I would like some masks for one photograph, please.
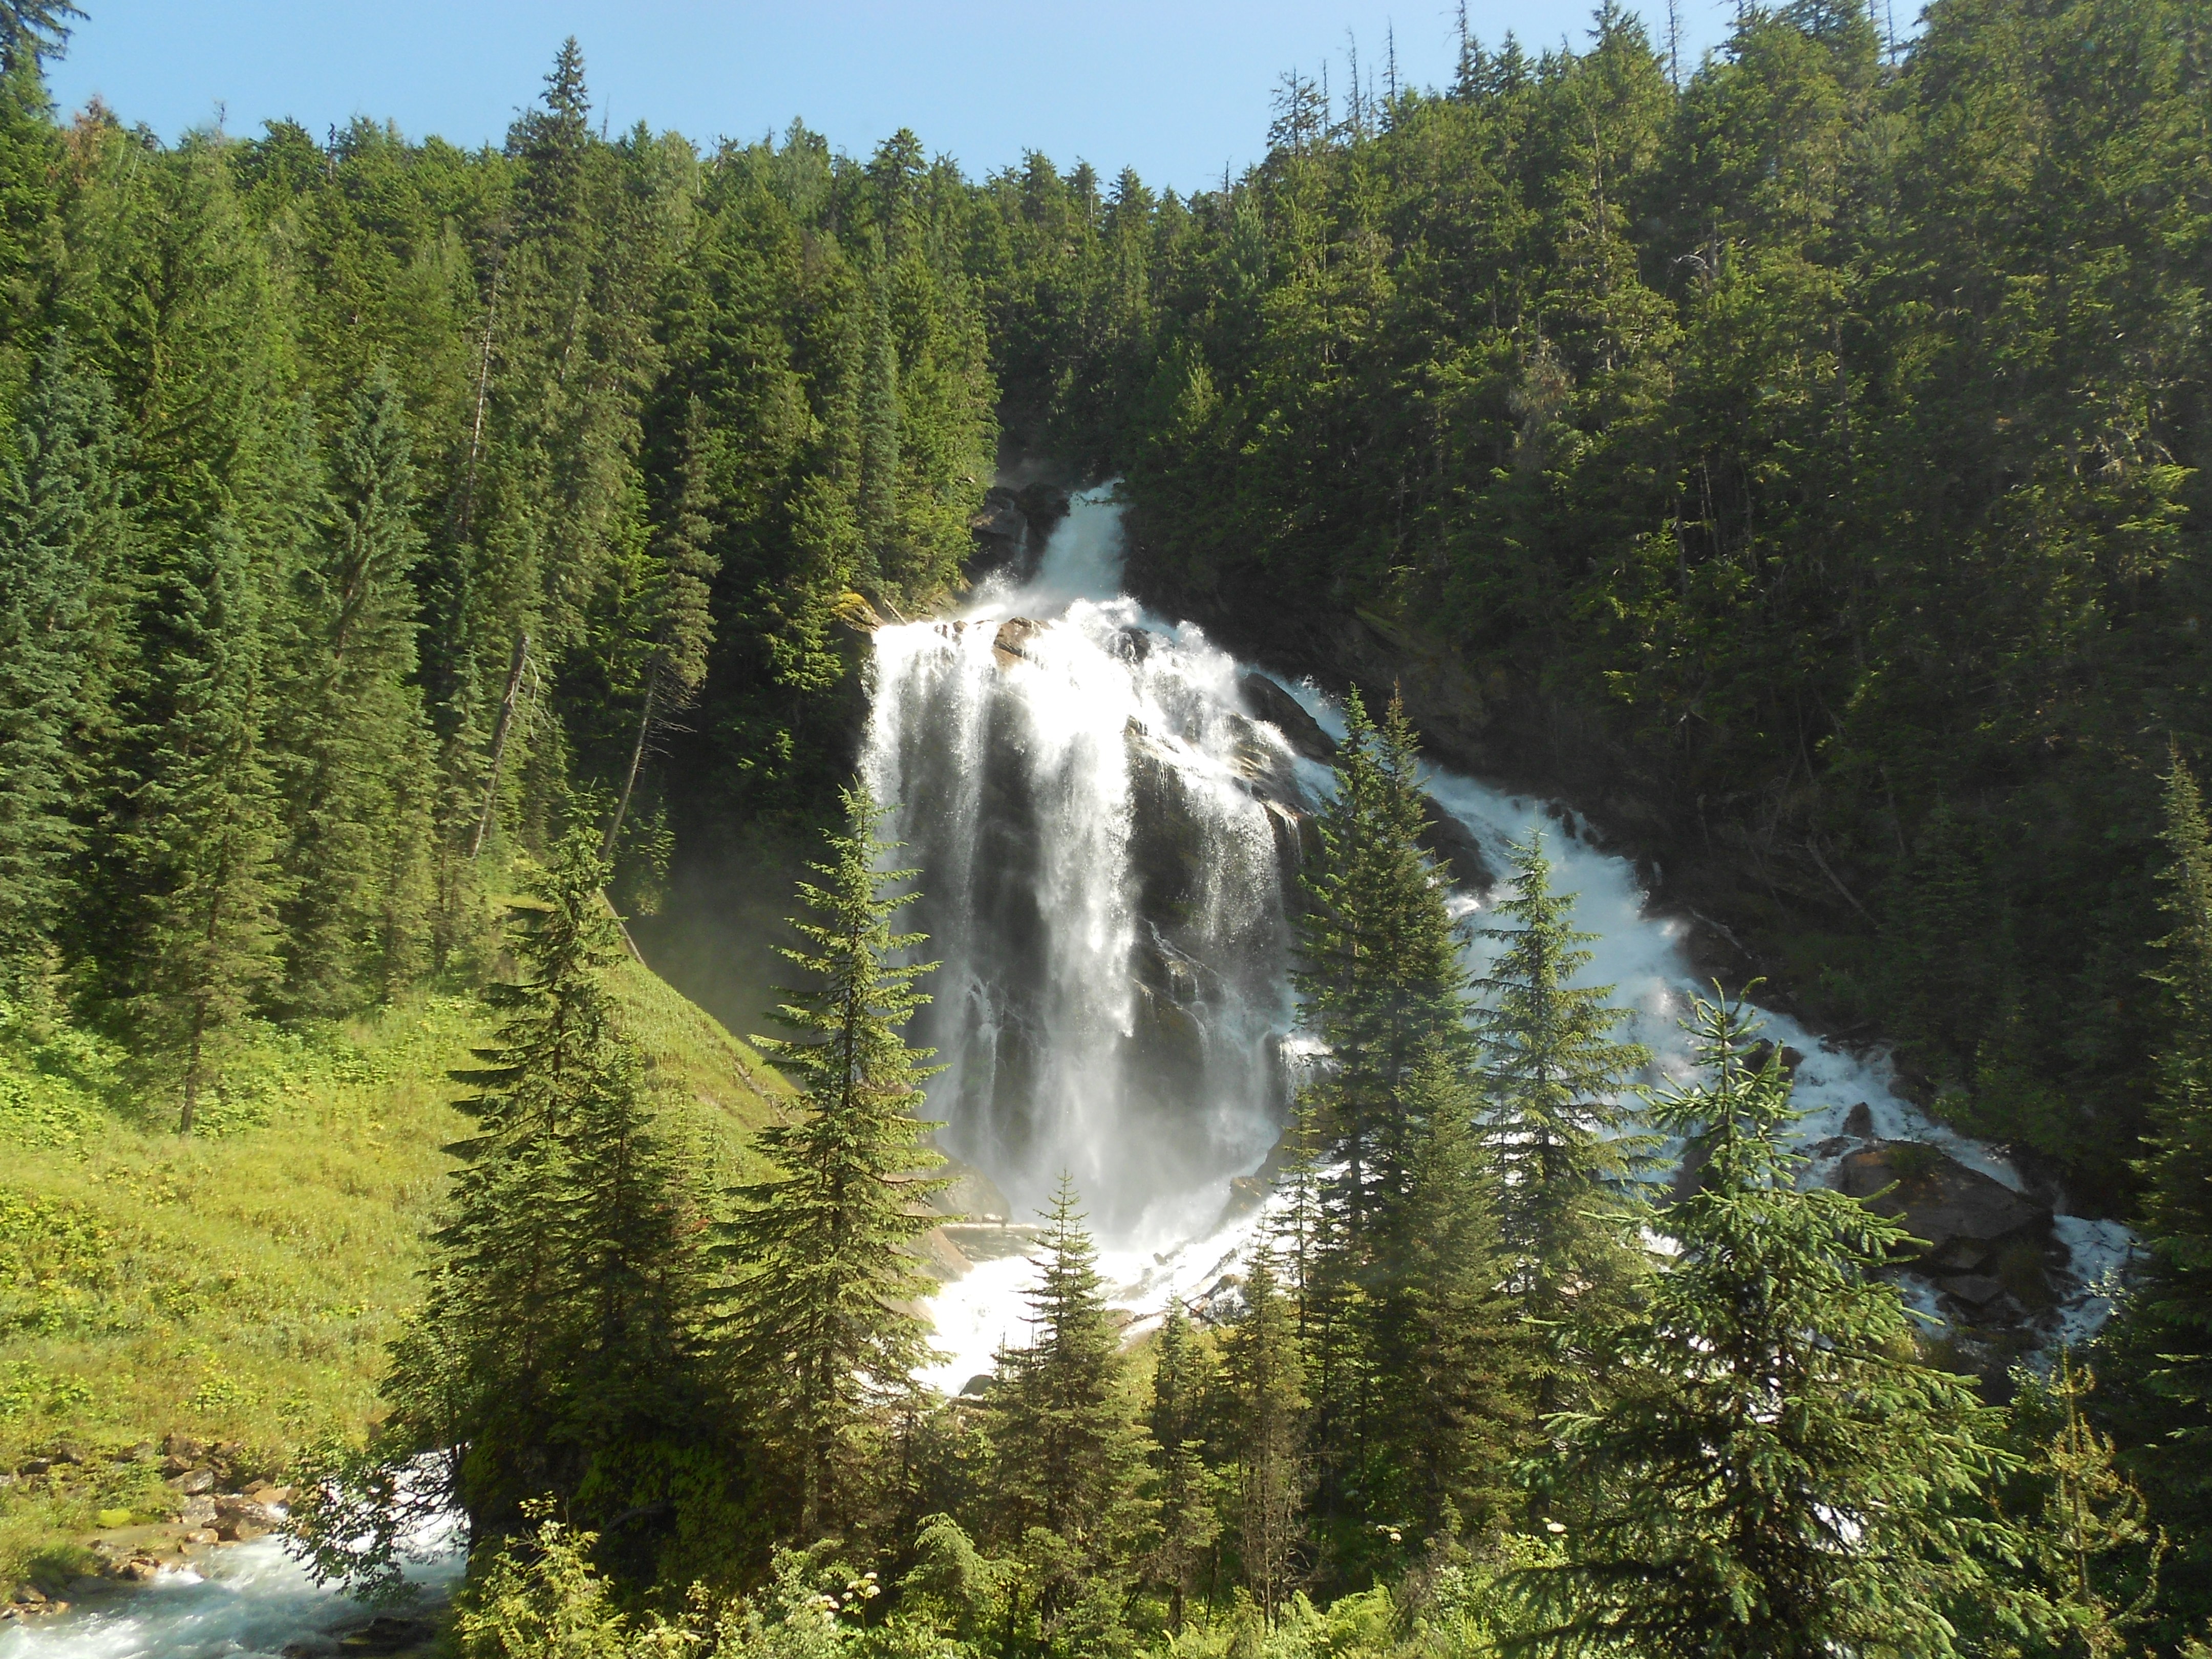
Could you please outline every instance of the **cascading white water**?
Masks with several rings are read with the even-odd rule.
[[[1225,1180],[1255,1166],[1276,1139],[1283,1092],[1272,1046],[1289,1026],[1284,875],[1295,859],[1296,820],[1274,798],[1294,787],[1294,756],[1279,734],[1237,709],[1235,662],[1189,629],[1171,635],[1144,628],[1133,602],[1117,597],[1119,518],[1109,501],[1079,496],[1030,586],[987,589],[958,618],[880,629],[864,771],[880,799],[896,804],[892,832],[923,875],[905,924],[926,931],[941,963],[913,1037],[938,1049],[944,1072],[929,1087],[947,1152],[990,1174],[1022,1217],[1043,1205],[1061,1174],[1073,1177],[1103,1237],[1131,1246],[1179,1241],[1218,1219]]]
[[[1020,1219],[1042,1205],[1060,1171],[1072,1175],[1092,1217],[1117,1302],[1142,1315],[1200,1291],[1235,1265],[1256,1222],[1249,1205],[1231,1206],[1231,1178],[1257,1170],[1279,1133],[1286,1102],[1284,1052],[1295,1045],[1283,884],[1298,854],[1297,817],[1334,788],[1334,776],[1254,710],[1245,669],[1192,628],[1152,618],[1120,592],[1120,511],[1104,490],[1078,496],[1029,584],[988,583],[956,617],[880,629],[865,769],[921,877],[909,924],[930,933],[937,1002],[916,1027],[947,1067],[929,1088],[946,1150],[996,1180]],[[1692,1067],[1680,1021],[1696,984],[1676,921],[1650,915],[1632,866],[1589,845],[1569,813],[1439,772],[1430,790],[1498,868],[1508,842],[1544,830],[1560,889],[1577,894],[1577,925],[1600,936],[1587,981],[1613,985],[1658,1074],[1686,1077]],[[1787,1018],[1768,1015],[1765,1034],[1808,1056],[1796,1074],[1806,1145],[1838,1134],[1852,1107],[1863,1102],[1875,1136],[1927,1142],[2018,1192],[2021,1177],[2000,1154],[1933,1122],[1898,1093],[1886,1060],[1827,1046]],[[988,1261],[938,1296],[939,1387],[957,1388],[1021,1330],[1028,1262]],[[2053,1235],[2072,1260],[2054,1278],[2063,1297],[2055,1334],[2071,1339],[2102,1317],[2098,1286],[2129,1246],[2118,1224],[2059,1216]],[[1324,729],[1342,735],[1339,710],[1310,686],[1285,688]],[[1489,948],[1470,915],[1469,958],[1479,968]]]

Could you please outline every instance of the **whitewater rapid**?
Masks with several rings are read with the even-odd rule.
[[[924,1033],[946,1066],[928,1097],[947,1151],[996,1182],[1017,1220],[1033,1218],[1063,1170],[1074,1180],[1092,1219],[1113,1302],[1140,1323],[1237,1272],[1261,1219],[1249,1182],[1280,1135],[1297,1040],[1280,880],[1284,815],[1269,803],[1287,775],[1308,807],[1334,789],[1334,772],[1253,714],[1237,688],[1251,672],[1191,626],[1149,615],[1121,590],[1121,516],[1109,489],[1077,495],[1030,580],[986,582],[955,616],[878,631],[865,769],[882,799],[896,803],[901,858],[921,867],[919,917],[941,967]],[[1694,1070],[1681,1022],[1701,985],[1685,953],[1686,923],[1652,914],[1632,865],[1599,848],[1571,811],[1437,769],[1427,787],[1498,870],[1508,867],[1507,843],[1543,833],[1559,890],[1576,894],[1576,925],[1597,937],[1583,983],[1609,984],[1653,1062],[1643,1082],[1687,1079]],[[1199,901],[1170,914],[1202,994],[1191,999],[1197,1058],[1165,1093],[1138,1060],[1150,992],[1130,961],[1152,946],[1133,842],[1144,838],[1146,766],[1174,774],[1177,811],[1205,838]],[[1805,1055],[1796,1073],[1801,1144],[1842,1134],[1847,1114],[1863,1103],[1876,1139],[1922,1140],[2018,1192],[2023,1177],[2001,1152],[1936,1123],[1900,1094],[1887,1055],[1832,1046],[1787,1016],[1765,1012],[1763,1035]],[[1032,1265],[1018,1254],[981,1262],[933,1298],[939,1362],[923,1378],[950,1392],[988,1370],[999,1347],[1024,1341]],[[2060,1215],[2054,1233],[2069,1252],[2056,1337],[2076,1341],[2102,1322],[2106,1291],[2131,1242],[2118,1224]],[[1340,708],[1312,685],[1277,682],[1333,738],[1344,732]],[[1484,902],[1462,893],[1470,968],[1485,967]],[[1006,845],[1010,812],[1031,845]]]

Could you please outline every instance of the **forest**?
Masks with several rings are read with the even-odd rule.
[[[63,1493],[82,1446],[232,1429],[293,1498],[284,1535],[320,1579],[397,1607],[422,1523],[464,1517],[467,1579],[423,1639],[456,1656],[2196,1656],[2212,1651],[2212,826],[2207,826],[2208,271],[2212,271],[2212,11],[2189,0],[1935,0],[1909,37],[1848,0],[1741,6],[1725,46],[1698,60],[1609,0],[1576,46],[1461,40],[1450,86],[1403,85],[1394,56],[1279,84],[1264,161],[1188,197],[1043,157],[975,179],[903,128],[859,160],[797,123],[773,142],[604,131],[573,39],[502,143],[469,150],[375,124],[161,137],[100,105],[58,110],[44,78],[82,14],[66,0],[0,1],[0,1590],[70,1557],[63,1537],[166,1500]],[[878,802],[853,777],[871,626],[940,611],[969,586],[994,506],[1034,483],[1119,485],[1138,596],[1342,697],[1347,725],[1294,916],[1300,1025],[1329,1060],[1298,1091],[1237,1294],[1126,1342],[1072,1183],[1043,1218],[1027,1338],[957,1398],[915,1383],[931,1338],[920,1250],[945,1194],[908,1023],[933,984]],[[1911,1242],[1879,1208],[1798,1181],[1790,1065],[1747,1009],[1751,988],[1825,1031],[1888,1046],[1915,1100],[2141,1237],[2095,1342],[1972,1375],[1889,1273]],[[404,1025],[422,1113],[393,1241],[347,1243],[405,1271],[386,1318],[337,1285],[362,1388],[248,1401],[191,1342],[216,1317],[320,1352],[265,1304],[132,1283],[200,1148],[251,1147],[307,1071],[355,1089]],[[1423,830],[1424,754],[1573,803],[1715,940],[1693,1078],[1655,1091],[1540,840],[1516,845],[1480,977]],[[781,1038],[747,1050],[651,978],[652,920],[691,873],[740,860],[794,871]],[[125,1333],[192,1361],[197,1395],[112,1409],[68,1358]],[[702,1126],[707,1066],[752,1114]],[[1658,1165],[1657,1137],[1694,1148],[1694,1180]]]

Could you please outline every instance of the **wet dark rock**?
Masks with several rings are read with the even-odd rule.
[[[1497,882],[1480,847],[1465,824],[1431,798],[1424,796],[1423,805],[1426,823],[1419,839],[1423,848],[1449,869],[1450,884],[1455,890],[1473,893],[1486,891]]]
[[[994,656],[1002,668],[1010,668],[1021,660],[1034,660],[1028,646],[1048,624],[1028,618],[1013,617],[1001,623],[994,636]]]
[[[1338,745],[1296,699],[1275,682],[1259,673],[1245,673],[1237,683],[1241,700],[1250,716],[1273,726],[1297,755],[1317,761],[1333,761]]]
[[[1936,1281],[1939,1290],[1946,1296],[1962,1304],[1979,1316],[2006,1297],[2007,1289],[2000,1280],[1984,1275],[1960,1274],[1944,1277]]]
[[[1868,1103],[1861,1102],[1853,1105],[1846,1114],[1841,1130],[1843,1135],[1862,1140],[1873,1139],[1874,1133],[1871,1109]]]
[[[1911,1260],[1917,1269],[1942,1276],[1981,1273],[2002,1258],[2014,1264],[2034,1260],[2036,1251],[2008,1249],[2015,1245],[2039,1246],[2049,1238],[2052,1217],[2050,1209],[1960,1164],[1938,1148],[1911,1141],[1875,1141],[1842,1157],[1829,1180],[1836,1189],[1869,1202],[1876,1212],[1896,1218],[1925,1249],[1916,1249]]]
[[[341,1635],[338,1644],[340,1651],[349,1654],[397,1654],[423,1645],[436,1635],[435,1626],[427,1620],[380,1613],[367,1625]]]

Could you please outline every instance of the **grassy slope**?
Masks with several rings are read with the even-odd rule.
[[[385,1345],[408,1304],[452,1161],[440,1150],[462,1127],[447,1073],[484,1032],[483,1009],[471,998],[423,996],[369,1018],[303,1035],[267,1028],[234,1062],[204,1133],[185,1140],[169,1131],[169,1109],[134,1091],[112,1049],[68,1027],[40,1030],[0,1006],[0,1471],[69,1439],[97,1454],[179,1432],[243,1443],[252,1461],[279,1464],[290,1446],[331,1431],[357,1431],[374,1411]],[[733,1176],[749,1161],[744,1139],[788,1090],[758,1056],[651,973],[626,963],[617,983],[666,1100],[698,1129],[702,1154]],[[64,1494],[36,1480],[0,1487],[0,1588],[106,1510],[156,1503],[153,1467],[93,1457]]]

